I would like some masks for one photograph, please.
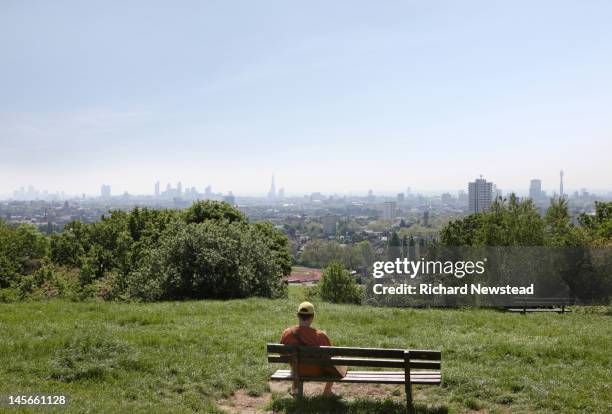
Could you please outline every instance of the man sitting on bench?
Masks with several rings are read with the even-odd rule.
[[[320,346],[331,346],[331,342],[325,332],[312,328],[311,325],[314,319],[315,313],[313,304],[309,302],[304,302],[299,305],[297,313],[299,325],[285,329],[280,339],[280,343],[285,345]],[[292,366],[292,370],[298,370],[300,377],[315,376],[334,376],[343,377],[347,374],[345,367],[327,367],[315,365],[302,364],[298,367]],[[330,396],[333,382],[327,382],[323,394]],[[291,392],[295,396],[297,384],[294,380]]]

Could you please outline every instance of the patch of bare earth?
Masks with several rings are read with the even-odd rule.
[[[273,412],[264,410],[270,401],[272,393],[289,395],[290,387],[290,383],[276,382],[269,382],[271,392],[258,396],[250,396],[243,390],[239,390],[231,397],[218,402],[219,408],[231,414],[259,414],[264,413],[269,414]],[[405,402],[404,387],[402,386],[381,384],[343,384],[335,383],[333,390],[334,394],[338,395],[344,399],[349,401],[359,398],[383,399],[390,398],[401,402]],[[313,396],[322,394],[325,383],[309,383],[304,383],[304,394],[308,396]],[[415,398],[419,399],[419,392],[417,392]]]

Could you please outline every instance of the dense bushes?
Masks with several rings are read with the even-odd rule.
[[[581,214],[578,219],[581,226],[572,225],[566,199],[554,199],[543,218],[531,200],[520,201],[512,194],[508,199],[498,199],[493,203],[489,212],[471,215],[459,220],[451,221],[441,232],[441,243],[446,246],[549,246],[557,255],[557,264],[561,278],[569,288],[570,294],[586,303],[593,302],[604,302],[612,297],[612,275],[609,249],[612,245],[612,203],[595,202],[596,210],[594,215]]]
[[[323,274],[318,286],[318,293],[322,300],[335,303],[347,303],[360,304],[362,297],[362,292],[360,287],[356,283],[349,273],[340,262],[333,261],[323,270]]]
[[[333,261],[340,261],[346,268],[353,269],[365,269],[369,267],[374,260],[374,252],[372,246],[369,241],[364,241],[351,245],[346,245],[333,241],[314,239],[305,244],[303,251],[300,256],[300,262],[306,266],[323,268],[328,265]]]
[[[239,298],[250,296],[279,297],[285,295],[284,285],[279,282],[283,271],[282,264],[271,245],[273,239],[262,237],[257,227],[238,222],[229,223],[225,222],[207,221],[203,223],[177,224],[175,229],[164,236],[157,247],[149,251],[136,270],[128,274],[125,282],[129,296],[152,300],[166,299]]]
[[[136,208],[130,212],[112,211],[98,222],[87,225],[77,221],[68,224],[62,233],[47,238],[30,227],[10,228],[0,222],[0,288],[10,288],[10,292],[0,292],[0,299],[20,298],[28,295],[41,296],[67,296],[71,298],[97,296],[107,299],[138,299],[145,300],[203,298],[230,298],[250,296],[278,297],[286,292],[280,277],[290,272],[291,262],[287,239],[282,232],[268,223],[248,223],[244,214],[224,202],[200,201],[183,211]]]
[[[27,276],[33,274],[43,267],[47,258],[49,249],[49,244],[47,238],[37,231],[35,227],[27,225],[21,225],[15,228],[8,226],[0,219],[0,289],[8,287],[15,283],[20,276]]]

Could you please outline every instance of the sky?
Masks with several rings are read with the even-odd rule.
[[[0,195],[28,185],[54,192],[98,194],[102,183],[111,185],[113,193],[152,194],[155,180],[192,186],[243,195],[263,195],[268,191],[272,174],[289,195],[313,192],[361,194],[373,189],[375,193],[453,191],[467,188],[467,182],[482,175],[504,191],[527,192],[530,178],[541,178],[544,190],[558,189],[559,169],[565,170],[565,189],[612,190],[612,4],[609,0],[571,1],[305,1],[71,1],[3,0],[0,9]]]

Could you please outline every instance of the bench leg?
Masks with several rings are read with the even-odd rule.
[[[407,410],[408,414],[414,414],[414,408],[412,394],[411,384],[409,382],[405,384],[405,389],[407,405]]]
[[[404,380],[406,398],[407,410],[408,414],[414,414],[413,398],[412,393],[412,387],[410,373],[410,352],[405,350],[404,355],[404,366],[405,382]]]
[[[303,396],[303,381],[297,381],[297,395],[296,393],[297,398],[302,398]]]

